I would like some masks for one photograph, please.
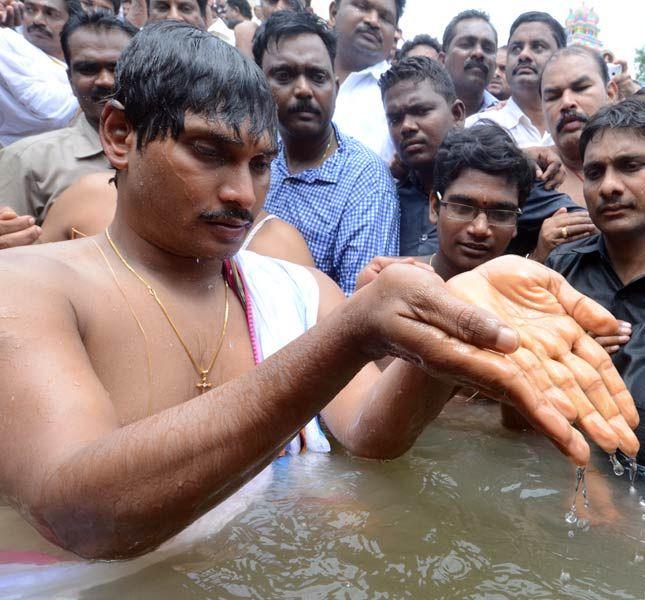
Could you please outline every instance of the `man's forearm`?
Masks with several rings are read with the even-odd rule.
[[[397,359],[388,366],[373,386],[365,391],[362,401],[354,407],[353,414],[343,420],[349,425],[340,431],[332,430],[340,442],[354,454],[368,458],[386,459],[399,457],[410,448],[427,425],[436,418],[453,394],[454,385],[442,382],[434,378],[421,369],[401,359]],[[325,420],[332,420],[333,416],[329,414],[334,406],[330,406],[322,412]]]
[[[271,357],[251,372],[202,396],[117,430],[101,439],[69,452],[64,458],[46,469],[45,483],[31,493],[27,517],[51,540],[83,556],[104,558],[127,557],[150,550],[179,531],[232,493],[266,465],[296,432],[336,395],[367,362],[369,358],[358,351],[350,332],[355,329],[347,320],[345,312],[341,307],[323,322]]]

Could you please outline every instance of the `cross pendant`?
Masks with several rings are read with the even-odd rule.
[[[211,383],[206,381],[206,379],[208,375],[208,373],[201,372],[201,380],[196,386],[200,391],[202,393],[213,387]]]

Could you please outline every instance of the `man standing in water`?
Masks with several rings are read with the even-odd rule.
[[[583,331],[609,332],[615,319],[539,264],[510,256],[447,286],[433,273],[413,265],[392,265],[350,300],[321,273],[247,252],[236,254],[267,190],[270,160],[275,153],[276,114],[262,71],[233,49],[207,33],[181,23],[164,22],[146,27],[128,46],[117,68],[114,99],[103,111],[101,137],[106,154],[117,171],[118,195],[116,218],[104,235],[72,242],[10,250],[0,257],[2,288],[0,336],[0,449],[0,490],[46,538],[85,557],[129,557],[152,549],[222,501],[271,461],[310,419],[320,412],[333,435],[355,455],[392,459],[406,451],[451,395],[455,378],[514,405],[578,464],[588,461],[589,446],[566,419],[573,419],[606,449],[635,453],[638,446],[630,428],[638,421],[633,404],[603,351]],[[504,325],[501,319],[458,298],[459,289],[479,295],[522,335]],[[388,354],[400,355],[382,374],[370,361]],[[538,339],[526,322],[539,323],[550,336]]]

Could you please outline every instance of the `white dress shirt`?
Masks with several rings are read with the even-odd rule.
[[[350,74],[340,87],[337,98],[335,112],[333,120],[342,132],[355,138],[377,154],[389,165],[394,155],[394,147],[390,137],[384,107],[378,82],[381,75],[391,67],[387,61],[383,61],[359,72],[354,72]]]
[[[491,120],[507,130],[519,148],[543,146],[550,146],[555,145],[551,136],[547,131],[543,134],[536,128],[528,117],[511,97],[507,101],[504,107],[498,110],[492,109],[472,115],[466,119],[465,127],[469,127],[483,119]]]
[[[0,28],[0,146],[6,146],[19,139],[66,126],[78,110],[78,103],[69,84],[65,64],[49,56],[28,41],[20,34],[8,28]]]

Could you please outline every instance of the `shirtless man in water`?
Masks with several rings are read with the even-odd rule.
[[[101,137],[105,152],[118,174],[118,208],[108,233],[82,240],[7,250],[0,258],[0,488],[5,498],[46,538],[87,558],[125,558],[149,551],[211,509],[265,467],[318,412],[334,437],[350,451],[363,457],[394,458],[405,452],[451,396],[455,379],[512,404],[579,465],[588,462],[589,446],[570,422],[574,420],[607,451],[618,447],[631,456],[639,447],[631,429],[638,422],[633,403],[606,354],[583,330],[608,331],[616,322],[605,310],[581,296],[546,267],[515,257],[504,257],[444,284],[432,271],[417,265],[391,265],[349,300],[322,273],[238,250],[268,188],[269,162],[275,151],[276,116],[269,89],[259,68],[211,35],[181,23],[163,22],[144,28],[125,50],[116,72],[115,98],[102,113]],[[370,361],[387,354],[399,356],[382,374]],[[462,292],[497,313],[498,317],[457,297]]]

